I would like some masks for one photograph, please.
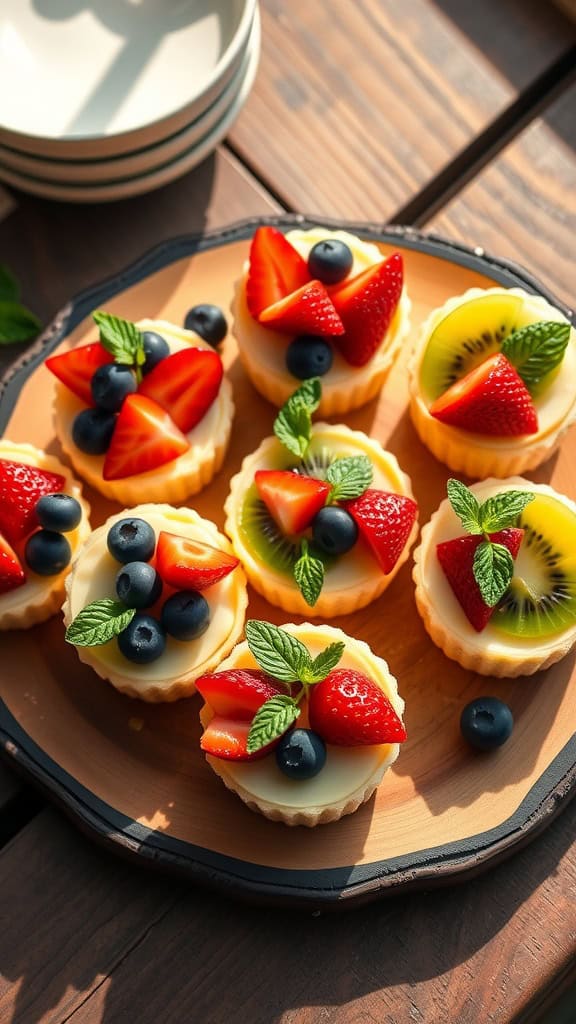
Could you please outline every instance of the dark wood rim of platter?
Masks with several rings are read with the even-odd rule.
[[[311,870],[293,870],[256,864],[205,849],[151,829],[124,815],[87,789],[43,751],[20,726],[4,702],[0,700],[0,747],[12,765],[60,806],[92,838],[139,863],[162,869],[249,900],[325,909],[361,904],[379,896],[410,888],[428,888],[435,884],[448,884],[479,872],[531,840],[548,824],[576,792],[576,733],[537,779],[513,814],[498,826],[464,839],[401,856],[359,865]],[[248,219],[218,231],[180,237],[160,244],[124,270],[78,294],[56,316],[34,345],[10,367],[0,380],[0,431],[5,430],[22,386],[39,364],[96,308],[125,289],[175,261],[203,251],[249,238],[259,225],[266,224],[285,228],[322,226],[330,229],[343,228],[368,239],[416,250],[482,273],[504,287],[519,287],[545,297],[575,323],[574,314],[529,272],[514,263],[409,227],[351,223],[297,215]]]

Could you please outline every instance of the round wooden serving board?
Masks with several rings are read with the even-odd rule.
[[[334,623],[365,641],[390,664],[406,702],[408,740],[377,793],[361,810],[337,823],[308,830],[274,824],[249,811],[212,773],[199,749],[199,697],[164,706],[148,705],[123,697],[79,662],[74,649],[65,643],[60,616],[30,631],[1,634],[0,735],[3,751],[95,837],[146,862],[241,895],[298,905],[343,906],[411,886],[449,880],[481,869],[535,835],[570,797],[576,785],[576,678],[573,656],[530,678],[502,682],[460,670],[431,643],[416,612],[409,562],[378,602]],[[179,239],[158,248],[122,274],[78,296],[59,316],[43,338],[5,378],[0,399],[0,425],[9,439],[31,442],[60,455],[51,424],[52,380],[42,361],[51,350],[97,338],[90,312],[99,307],[133,320],[148,317],[182,323],[187,310],[198,302],[214,302],[227,309],[257,222],[247,222],[209,236]],[[517,285],[546,294],[545,289],[518,267],[410,230],[347,226],[359,235],[378,241],[384,254],[400,248],[404,256],[414,330],[432,308],[471,286]],[[449,473],[419,443],[407,413],[406,350],[377,401],[345,418],[351,428],[361,429],[392,450],[411,477],[424,523],[443,497]],[[236,426],[223,470],[191,505],[221,526],[229,478],[264,436],[271,434],[275,410],[256,394],[240,367],[233,337],[226,338],[223,355],[237,403]],[[511,740],[496,753],[472,752],[459,736],[459,714],[466,701],[483,694],[498,695],[512,706],[516,724]],[[576,451],[568,438],[560,454],[532,475],[576,499]],[[287,617],[251,592],[248,616],[282,623]],[[95,526],[117,508],[89,491]],[[287,217],[266,222],[305,225],[303,218]]]

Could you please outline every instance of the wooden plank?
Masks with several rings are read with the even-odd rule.
[[[560,299],[572,305],[574,301],[574,240],[576,236],[576,156],[574,152],[576,141],[576,85],[551,108],[546,117],[537,120],[439,214],[425,225],[426,229],[467,243],[484,247],[486,251],[520,262],[553,290]]]
[[[283,0],[266,0],[262,3],[263,47],[259,73],[251,96],[229,136],[237,152],[262,180],[273,183],[274,191],[288,207],[304,212],[386,222],[499,114],[523,89],[569,47],[573,29],[558,11],[518,0],[506,4],[505,16],[497,0],[480,5],[409,0],[399,4],[391,0],[317,0],[313,3],[286,4]]]

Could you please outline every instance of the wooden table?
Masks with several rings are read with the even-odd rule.
[[[290,210],[359,221],[408,223],[522,262],[567,303],[573,293],[576,177],[575,57],[573,24],[557,8],[531,0],[485,0],[480,4],[460,4],[455,0],[314,0],[264,0],[262,64],[252,95],[225,143],[193,173],[156,193],[107,207],[69,207],[13,193],[0,194],[0,257],[22,281],[24,299],[46,323],[79,288],[118,270],[159,240],[261,214]],[[571,803],[543,834],[505,863],[456,887],[398,897],[344,914],[320,916],[244,906],[137,868],[101,851],[7,769],[0,773],[1,1024],[136,1022],[224,1024],[229,1021],[418,1024],[535,1024],[576,979],[576,804]]]

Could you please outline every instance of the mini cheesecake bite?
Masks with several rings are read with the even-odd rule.
[[[278,626],[252,620],[246,623],[246,640],[237,646],[216,672],[198,678],[198,689],[205,701],[200,717],[204,730],[200,745],[213,769],[227,787],[238,795],[250,808],[277,822],[311,827],[336,820],[357,810],[376,791],[388,767],[395,761],[406,735],[402,719],[404,704],[387,663],[372,652],[366,643],[351,638],[337,628],[307,623]]]
[[[195,693],[195,678],[215,667],[230,651],[242,633],[247,602],[246,579],[228,541],[213,524],[192,510],[161,504],[145,504],[114,516],[94,532],[80,552],[68,582],[64,614],[67,641],[76,647],[79,658],[126,695],[155,703],[180,699]]]
[[[194,306],[192,321],[213,339],[206,342],[199,334],[162,321],[142,320],[137,324],[100,312],[93,314],[100,331],[100,340],[47,358],[46,366],[56,378],[53,421],[59,441],[79,475],[104,496],[127,506],[150,501],[181,502],[206,486],[222,465],[229,441],[234,410],[231,387],[223,375],[222,360],[214,348],[214,315],[202,318]]]
[[[453,470],[477,478],[491,476],[504,477],[533,469],[552,455],[565,432],[576,418],[576,333],[564,315],[543,298],[518,289],[491,288],[486,290],[472,289],[432,312],[422,327],[410,368],[410,412],[419,437],[435,456]]]
[[[269,225],[256,230],[247,263],[234,291],[232,330],[236,338],[242,363],[257,391],[280,408],[302,380],[321,375],[323,383],[320,415],[341,414],[363,405],[379,393],[409,330],[410,302],[405,285],[402,257],[397,252],[385,259],[378,247],[349,233],[321,228],[288,231],[287,235]]]

